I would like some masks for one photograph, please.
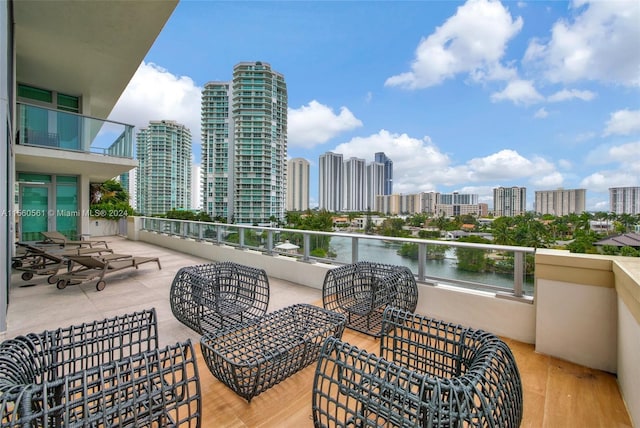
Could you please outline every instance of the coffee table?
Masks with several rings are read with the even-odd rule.
[[[346,321],[346,316],[319,307],[307,304],[296,304],[267,314],[261,317],[222,330],[206,332],[201,339],[201,348],[206,364],[213,375],[249,402],[255,396],[278,383],[317,360],[324,341],[329,337],[341,338]]]

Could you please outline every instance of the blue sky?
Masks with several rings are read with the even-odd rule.
[[[191,128],[196,164],[200,158],[200,93],[208,81],[231,80],[234,65],[242,61],[264,61],[286,77],[289,101],[288,157],[303,157],[311,162],[311,206],[317,206],[318,157],[328,150],[373,161],[374,153],[383,150],[394,163],[394,193],[415,193],[425,191],[475,193],[492,208],[492,189],[499,186],[526,186],[529,210],[533,208],[535,190],[586,188],[588,211],[609,211],[608,187],[640,186],[640,2],[635,0],[561,1],[332,1],[180,1],[109,118],[142,127],[152,120],[175,120]]]

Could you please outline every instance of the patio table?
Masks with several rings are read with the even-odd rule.
[[[213,375],[249,402],[255,396],[278,383],[317,360],[324,340],[332,336],[341,338],[346,321],[345,316],[319,307],[307,304],[296,304],[270,313],[227,329],[207,332],[201,339],[201,348],[206,364]]]

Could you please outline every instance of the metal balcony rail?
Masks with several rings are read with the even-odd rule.
[[[289,256],[308,263],[319,262],[339,265],[363,261],[360,255],[363,244],[376,241],[385,245],[379,245],[379,260],[363,260],[385,262],[394,256],[394,263],[410,268],[419,283],[437,285],[449,285],[492,292],[500,296],[533,301],[533,273],[535,248],[432,240],[413,238],[401,238],[372,235],[326,232],[306,230],[205,222],[147,217],[141,217],[143,230],[243,249],[259,251],[263,254]],[[350,240],[351,253],[342,258],[314,256],[312,248],[320,242],[330,243],[332,239]],[[500,264],[500,274],[481,270],[469,276],[460,265],[470,261],[476,268],[489,260],[489,264]],[[396,251],[404,244],[417,245],[417,260],[398,256]],[[434,272],[434,263],[445,259],[450,267],[445,274]],[[278,245],[288,241],[300,244],[289,246]]]
[[[18,144],[89,153],[133,159],[133,134],[134,126],[126,124],[90,117],[63,111],[50,109],[28,104],[18,103],[18,125],[17,140]]]

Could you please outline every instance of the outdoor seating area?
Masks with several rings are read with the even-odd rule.
[[[16,243],[20,253],[12,258],[12,268],[23,272],[20,277],[27,282],[32,279],[34,275],[48,275],[47,282],[52,285],[58,281],[57,273],[62,268],[69,265],[68,256],[92,254],[102,255],[104,253],[113,253],[112,249],[100,247],[87,247],[63,248],[58,249],[47,246],[39,246],[23,243]]]
[[[323,348],[316,370],[313,389],[313,417],[315,426],[470,426],[519,427],[523,414],[523,394],[520,374],[514,357],[508,345],[492,333],[443,322],[389,307],[384,312],[379,356],[361,350],[336,338],[328,339]]]
[[[205,333],[201,340],[201,349],[208,368],[212,374],[248,402],[254,397],[307,366],[316,363],[323,343],[329,337],[342,337],[346,320],[344,316],[312,305],[304,304],[296,304],[270,313],[226,329]]]
[[[190,339],[159,349],[156,309],[150,309],[83,324],[15,337],[0,343],[0,427],[52,426],[199,426],[202,415],[202,400],[196,355]]]
[[[179,321],[196,332],[203,334],[208,331],[214,331],[240,323],[250,321],[262,316],[267,312],[269,301],[269,280],[264,270],[229,262],[219,262],[208,264],[184,267],[177,272],[171,285],[170,294],[170,301],[173,314]]]
[[[92,247],[96,245],[101,246],[108,248],[108,244],[106,240],[71,240],[61,233],[56,231],[46,231],[41,233],[44,239],[37,244],[59,245],[62,247],[73,246],[88,247]]]
[[[327,271],[323,285],[323,304],[326,309],[347,315],[347,327],[378,338],[381,333],[382,316],[386,307],[393,307],[413,312],[417,306],[418,292],[416,281],[412,272],[406,267],[364,261],[337,267]]]
[[[96,287],[96,291],[102,291],[106,286],[105,276],[108,274],[131,268],[138,269],[140,265],[147,263],[157,263],[158,269],[162,268],[158,257],[146,257],[134,256],[127,254],[110,254],[105,256],[83,255],[72,255],[67,257],[70,263],[68,271],[57,276],[58,279],[56,284],[57,288],[61,290],[65,288],[69,285],[76,285],[85,281],[90,281],[97,278]]]
[[[162,335],[158,340],[160,349],[190,339],[197,364],[200,392],[200,424],[203,428],[226,426],[277,427],[281,426],[314,427],[313,404],[318,363],[312,363],[293,373],[248,400],[234,391],[209,370],[202,345],[195,345],[203,336],[176,319],[168,296],[177,272],[185,266],[198,266],[212,263],[196,255],[180,252],[143,242],[113,236],[108,241],[116,254],[144,254],[162,259],[162,270],[150,269],[143,275],[115,275],[104,293],[91,293],[93,285],[85,282],[62,293],[48,285],[44,277],[34,277],[32,287],[25,287],[18,272],[14,273],[11,285],[8,327],[4,340],[13,340],[30,332],[54,329],[59,326],[90,324],[98,317],[113,319],[115,314],[130,313],[154,306]],[[618,387],[615,375],[575,364],[535,352],[535,345],[501,338],[513,355],[520,373],[522,409],[522,426],[632,426]],[[275,277],[269,277],[269,313],[304,302],[322,310],[322,289],[307,287]],[[350,355],[375,364],[375,357],[383,355],[380,349],[384,336],[379,338],[351,329],[345,329],[340,341],[351,348]],[[273,359],[273,363],[281,362],[282,366],[268,368],[262,371],[267,377],[275,374],[277,370],[294,364],[284,365],[287,357]],[[468,368],[463,374],[453,377],[451,382],[466,381],[475,372]],[[412,382],[419,381],[420,368],[412,369],[404,366],[403,373],[412,373]],[[196,426],[194,417],[190,418],[188,413],[181,413],[186,421],[178,426]],[[342,374],[349,373],[349,367],[357,362],[349,357],[344,360]],[[96,425],[111,426],[120,424],[104,422],[98,414]],[[410,335],[407,331],[427,328],[409,324],[408,330],[398,336]],[[137,425],[167,426],[171,424],[141,422]],[[390,380],[379,364],[380,379]],[[331,397],[338,397],[340,390],[331,390]],[[86,407],[100,413],[98,405]],[[394,337],[392,330],[385,328],[390,338]],[[352,398],[347,406],[358,406]],[[447,349],[455,349],[452,340]],[[401,364],[389,361],[397,369]],[[166,371],[166,377],[171,379],[171,371]],[[296,352],[301,348],[293,345],[292,350]],[[411,383],[404,383],[406,387],[411,391]],[[486,383],[487,388],[498,381]],[[243,332],[237,335],[251,337]],[[321,353],[315,358],[322,361]],[[68,426],[61,422],[57,426]]]

